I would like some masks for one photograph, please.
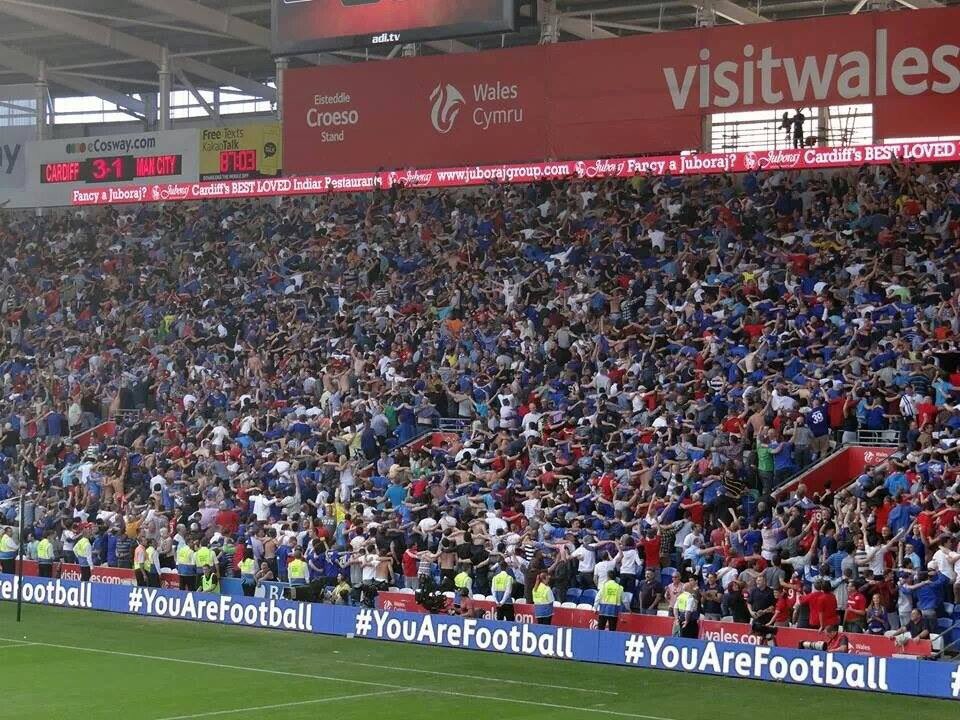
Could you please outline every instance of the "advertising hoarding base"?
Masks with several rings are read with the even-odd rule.
[[[574,661],[601,663],[835,688],[951,699],[960,698],[960,664],[836,654],[628,633],[510,623],[442,615],[430,615],[344,606],[335,606],[98,583],[25,577],[22,583],[23,600],[29,603],[136,615],[410,643]],[[0,601],[12,601],[17,597],[19,580],[12,575],[0,575]]]

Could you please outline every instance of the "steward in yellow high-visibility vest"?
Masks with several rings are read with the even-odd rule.
[[[143,571],[147,579],[147,584],[151,587],[160,587],[159,574],[159,556],[152,540],[147,540],[144,554]]]
[[[206,545],[206,541],[202,541],[195,551],[195,564],[198,569],[206,566],[213,568],[216,572],[218,568],[217,558],[213,550]]]
[[[240,561],[238,568],[240,573],[244,596],[249,597],[254,597],[256,586],[256,573],[257,567],[254,559],[249,555]],[[251,552],[248,548],[247,552]]]
[[[196,540],[188,543],[184,542],[178,548],[176,552],[176,563],[179,576],[179,588],[183,591],[192,591],[196,590],[196,582],[197,570],[195,556]]]
[[[674,624],[674,635],[679,636],[682,624],[686,614],[688,604],[692,598],[690,594],[686,589],[677,595],[673,608]]]
[[[455,608],[460,609],[464,599],[469,599],[472,591],[472,577],[465,567],[461,567],[460,571],[454,578],[454,604]]]
[[[74,547],[74,554],[80,567],[82,581],[89,581],[91,576],[93,564],[92,553],[92,545],[89,539],[87,530],[83,530],[81,535],[76,541]]]
[[[608,579],[602,583],[595,601],[595,606],[598,612],[598,629],[602,630],[607,629],[615,631],[617,627],[618,617],[624,603],[624,588],[615,580],[615,574],[612,570],[608,575]]]
[[[291,587],[296,586],[308,585],[308,573],[309,569],[307,564],[303,559],[301,549],[296,549],[292,558],[287,567],[288,582]]]
[[[533,589],[534,615],[538,624],[544,624],[549,625],[552,621],[554,597],[551,587],[547,584],[548,580],[548,573],[540,573]]]
[[[13,528],[7,527],[0,534],[0,572],[12,575],[16,573],[16,559],[19,549],[19,544],[14,536]]]
[[[53,532],[48,530],[37,545],[37,551],[39,574],[42,577],[52,577],[52,573],[54,558],[54,546],[51,539]]]
[[[219,594],[220,592],[220,583],[219,576],[208,565],[204,570],[203,574],[200,578],[200,585],[199,590],[204,593]]]
[[[499,570],[493,577],[491,581],[492,596],[496,604],[496,619],[504,621],[513,621],[515,617],[512,595],[513,589],[514,578],[507,570],[505,565],[500,565]]]

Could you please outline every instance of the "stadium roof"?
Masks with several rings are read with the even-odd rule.
[[[45,69],[52,96],[96,95],[129,109],[142,109],[142,103],[129,95],[158,88],[158,69],[166,55],[177,86],[188,88],[234,87],[253,96],[275,100],[275,90],[267,85],[276,75],[276,65],[270,53],[270,2],[251,0],[0,0],[0,84],[33,83]],[[704,25],[743,24],[889,8],[902,10],[960,4],[960,0],[663,0],[540,0],[540,27],[533,26],[521,33],[425,43],[416,48],[419,54],[463,52],[548,41],[599,39],[688,28]],[[343,63],[391,58],[403,53],[401,46],[389,46],[291,58],[291,65]]]

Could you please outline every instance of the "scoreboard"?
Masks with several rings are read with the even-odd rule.
[[[80,182],[91,183],[130,182],[136,180],[176,176],[181,173],[183,156],[179,154],[171,155],[125,155],[90,158],[82,161],[69,161],[41,164],[40,183],[75,183]]]
[[[382,44],[398,44],[428,40],[435,40],[491,33],[511,32],[517,28],[519,0],[273,0],[272,13],[273,51],[275,55],[297,54]]]
[[[27,174],[26,202],[31,206],[46,207],[70,205],[72,191],[83,187],[141,183],[145,185],[169,182],[196,182],[198,178],[198,132],[195,128],[161,132],[74,138],[29,143],[26,150]]]

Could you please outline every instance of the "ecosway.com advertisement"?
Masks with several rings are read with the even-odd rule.
[[[279,599],[250,598],[108,584],[25,578],[20,589],[16,577],[0,574],[0,601],[13,602],[21,589],[23,601],[27,603],[164,618],[400,642],[576,661],[624,665],[638,668],[685,672],[823,687],[960,700],[960,665],[955,663],[816,652],[647,635],[508,623],[456,617],[293,602]]]

